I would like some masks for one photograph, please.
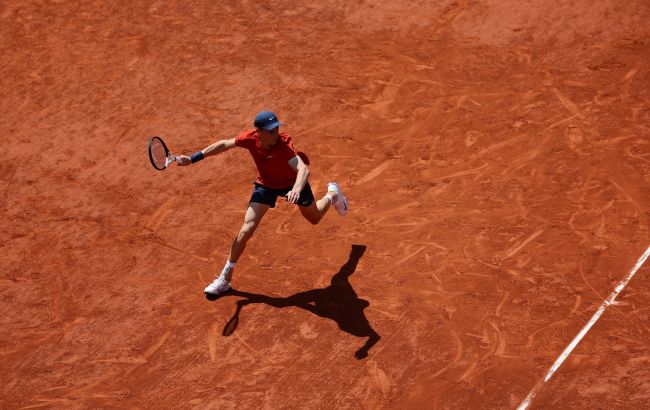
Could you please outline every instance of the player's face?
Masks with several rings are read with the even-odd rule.
[[[274,145],[277,143],[279,136],[279,127],[275,127],[277,128],[270,130],[259,129],[258,133],[259,133],[260,138],[263,145]]]

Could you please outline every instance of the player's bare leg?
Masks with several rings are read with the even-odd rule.
[[[319,223],[319,222],[329,209],[331,205],[334,205],[340,215],[343,216],[347,214],[348,206],[347,198],[345,197],[336,183],[330,182],[328,185],[328,193],[321,199],[307,207],[299,207],[302,214],[309,222],[315,225]]]
[[[245,215],[244,222],[239,233],[232,243],[229,259],[232,263],[236,263],[243,252],[248,241],[253,235],[263,217],[270,208],[269,205],[257,203],[250,203]]]
[[[319,223],[322,218],[327,212],[334,200],[328,192],[324,197],[307,207],[299,206],[301,213],[311,224],[315,225]]]
[[[238,234],[231,245],[231,249],[228,260],[221,273],[221,275],[205,288],[204,292],[215,295],[225,292],[230,289],[230,282],[235,265],[245,248],[248,241],[253,235],[263,217],[271,206],[258,203],[250,203],[245,215],[244,222]]]

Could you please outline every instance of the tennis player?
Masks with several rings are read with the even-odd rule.
[[[207,157],[216,155],[236,147],[247,149],[253,158],[258,171],[250,201],[245,214],[243,225],[233,242],[228,259],[220,275],[205,288],[204,292],[213,295],[219,295],[229,290],[233,272],[239,258],[242,254],[248,241],[253,235],[267,211],[275,206],[278,196],[286,197],[288,202],[299,206],[302,215],[312,224],[318,224],[332,204],[342,217],[348,213],[348,201],[336,182],[329,182],[326,195],[316,202],[308,181],[310,172],[308,166],[295,149],[290,136],[278,130],[281,124],[274,112],[262,111],[254,119],[254,129],[244,131],[232,139],[220,140],[189,156],[182,155],[178,157],[178,165],[183,166],[193,164]]]

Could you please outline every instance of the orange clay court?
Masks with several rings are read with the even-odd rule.
[[[3,153],[0,165],[0,321],[0,408],[394,409],[638,409],[650,407],[650,262],[644,262],[650,249],[650,2],[638,0],[315,1],[118,2],[0,1],[0,135]],[[242,222],[256,171],[246,150],[233,150],[188,167],[154,171],[147,156],[147,138],[159,134],[177,154],[188,154],[251,127],[257,111],[275,110],[296,147],[311,157],[311,184],[318,199],[329,181],[338,181],[351,203],[346,218],[331,211],[314,227],[286,200],[268,212],[237,265],[231,293],[210,301],[201,291],[219,272]]]

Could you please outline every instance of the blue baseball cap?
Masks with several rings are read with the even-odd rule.
[[[255,128],[260,128],[268,131],[273,129],[283,124],[278,120],[278,119],[275,113],[268,111],[262,111],[255,117],[254,124]]]

